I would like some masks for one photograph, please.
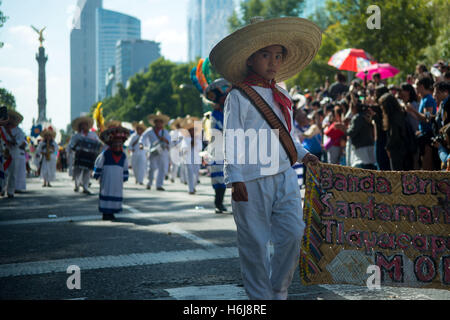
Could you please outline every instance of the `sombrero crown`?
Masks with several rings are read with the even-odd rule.
[[[123,127],[120,121],[112,120],[106,125],[107,126],[105,130],[101,132],[100,137],[101,141],[102,141],[107,144],[112,142],[114,141],[118,141],[125,142],[128,138],[130,134],[130,132],[127,128]]]
[[[148,116],[148,120],[150,124],[150,125],[154,126],[154,121],[157,120],[162,120],[164,123],[165,126],[169,121],[170,119],[170,117],[164,114],[159,111],[158,110],[155,114],[151,114]]]
[[[82,116],[73,120],[71,124],[73,130],[75,131],[79,131],[79,127],[81,123],[86,123],[88,124],[88,128],[90,129],[93,127],[94,121],[90,116]]]
[[[280,82],[288,79],[301,71],[310,63],[317,53],[320,47],[322,38],[321,31],[317,25],[310,21],[302,18],[292,17],[285,17],[256,22],[239,29],[222,40],[213,48],[210,54],[209,59],[214,67],[224,78],[233,83],[237,83],[244,80],[247,74],[247,59],[254,53],[263,48],[274,45],[280,45],[284,47],[287,52],[283,62],[275,78],[275,82]]]

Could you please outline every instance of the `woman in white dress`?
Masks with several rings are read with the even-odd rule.
[[[55,180],[56,168],[58,146],[54,139],[57,133],[50,127],[42,131],[41,135],[43,139],[38,146],[36,153],[36,155],[39,155],[39,163],[38,172],[40,172],[40,177],[44,180],[43,187],[52,187],[50,182]]]

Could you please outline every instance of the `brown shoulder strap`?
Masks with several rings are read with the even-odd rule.
[[[242,83],[238,83],[233,86],[241,91],[252,103],[255,107],[261,114],[268,123],[271,128],[278,130],[279,134],[279,139],[281,143],[288,155],[292,166],[297,162],[297,157],[298,157],[296,148],[291,136],[282,122],[263,98],[250,86],[246,84]]]

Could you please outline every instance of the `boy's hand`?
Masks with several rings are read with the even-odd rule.
[[[309,153],[304,156],[302,161],[305,166],[312,165],[317,165],[319,162],[319,158],[314,155],[310,153]]]
[[[248,195],[245,184],[244,182],[236,182],[232,184],[232,199],[237,202],[244,201],[242,202],[247,202],[248,200]]]

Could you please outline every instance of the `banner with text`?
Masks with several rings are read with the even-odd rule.
[[[412,171],[406,172],[374,171],[321,163],[307,169],[304,214],[306,225],[300,258],[300,276],[304,284],[334,284],[339,283],[365,285],[370,275],[367,270],[378,270],[381,285],[427,288],[439,288],[450,289],[450,172]]]

